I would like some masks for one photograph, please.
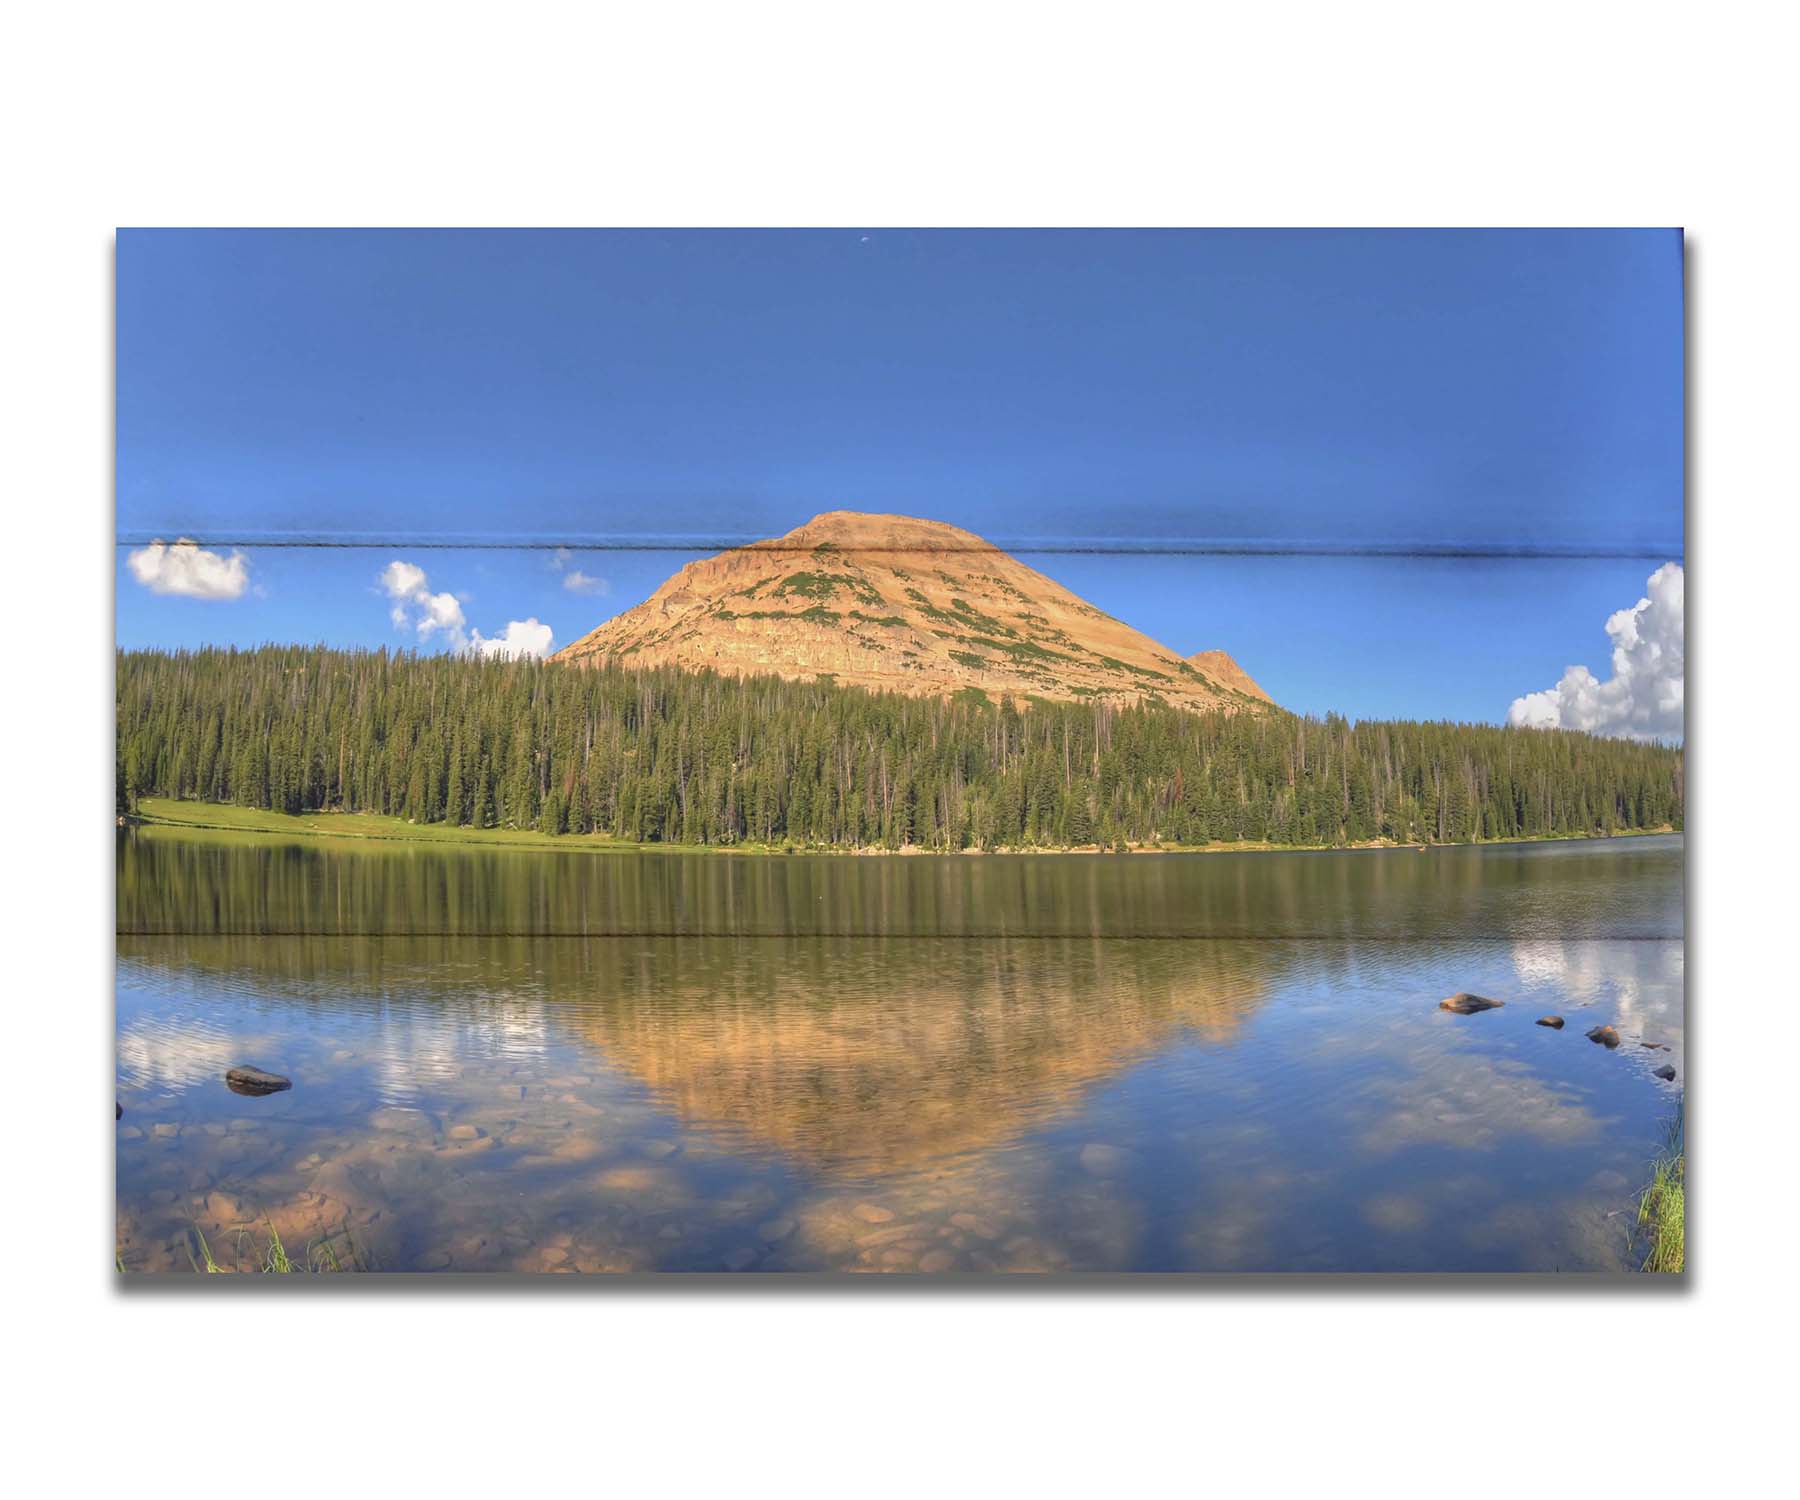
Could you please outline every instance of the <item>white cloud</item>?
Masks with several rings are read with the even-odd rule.
[[[488,656],[546,656],[553,647],[552,629],[534,618],[523,621],[509,621],[499,635],[485,638],[479,630],[470,630],[460,600],[450,592],[432,592],[425,569],[395,558],[381,573],[379,582],[394,602],[389,615],[396,629],[412,629],[422,645],[437,639],[450,651]]]
[[[235,549],[229,558],[199,547],[191,538],[180,538],[173,544],[166,545],[159,539],[127,556],[127,564],[139,583],[158,593],[214,600],[236,599],[243,594],[248,583],[248,558]]]
[[[426,588],[427,576],[423,569],[400,560],[396,559],[382,572],[381,581],[391,596],[398,599],[410,597]]]
[[[610,582],[606,578],[587,574],[578,569],[570,569],[569,564],[575,555],[567,548],[558,547],[547,561],[548,567],[563,574],[563,588],[570,592],[587,595],[602,596],[610,593]]]
[[[445,592],[423,596],[415,601],[422,613],[416,628],[422,639],[440,631],[447,641],[455,642],[463,638],[466,622],[460,602],[451,594]]]
[[[420,642],[428,642],[434,636],[441,636],[444,644],[453,651],[464,651],[470,646],[466,620],[460,602],[449,592],[432,593],[426,572],[418,566],[396,559],[380,575],[380,583],[396,602],[389,615],[396,628],[413,628]]]
[[[490,657],[542,657],[548,655],[553,646],[553,631],[534,617],[523,621],[509,621],[501,635],[491,638],[484,638],[479,631],[474,632],[469,649],[473,652]]]
[[[1612,642],[1612,677],[1600,681],[1584,666],[1569,666],[1556,687],[1514,699],[1507,720],[1512,726],[1571,729],[1634,739],[1679,739],[1684,728],[1684,574],[1681,565],[1671,561],[1656,570],[1647,581],[1647,594],[1634,607],[1617,611],[1606,622],[1605,629]]]

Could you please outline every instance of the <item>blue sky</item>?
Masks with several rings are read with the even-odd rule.
[[[1681,240],[1678,232],[412,232],[122,232],[118,241],[118,635],[127,646],[287,640],[403,644],[377,576],[396,557],[423,569],[485,636],[534,617],[562,644],[646,595],[702,542],[778,535],[826,508],[896,511],[952,521],[1002,543],[1151,548],[1199,543],[1599,551],[1601,558],[1453,559],[1029,553],[1023,559],[1175,649],[1225,646],[1288,707],[1376,715],[1502,719],[1515,696],[1552,686],[1570,662],[1607,674],[1606,618],[1636,603],[1656,565],[1683,557]],[[152,592],[126,563],[135,547],[182,535],[245,558],[245,588],[230,600]],[[618,538],[664,541],[667,551],[594,550]],[[515,543],[567,543],[575,553],[559,571],[550,553]],[[312,549],[269,545],[299,539],[382,544]],[[605,593],[567,590],[572,569],[605,583]]]

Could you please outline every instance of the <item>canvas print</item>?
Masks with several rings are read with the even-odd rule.
[[[905,1277],[1495,1273],[1630,1277],[1685,1268],[1683,247],[1680,231],[987,231],[874,229],[785,231],[120,231],[117,244],[116,1264],[122,1276],[891,1275]]]

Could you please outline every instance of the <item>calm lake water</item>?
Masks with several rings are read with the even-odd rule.
[[[380,1269],[474,1271],[1603,1271],[1627,1269],[1634,1197],[1684,1081],[1682,841],[1677,837],[1459,850],[1178,856],[766,857],[507,850],[310,839],[285,842],[140,828],[119,835],[117,1239],[127,1270],[187,1272],[196,1227],[223,1264],[238,1257],[237,1225],[274,1223],[292,1250],[343,1224]],[[236,1063],[290,1075],[290,1092],[240,1098],[222,1080]],[[1436,1009],[1457,989],[1504,999],[1506,1008],[1466,1017]],[[1612,1052],[1582,1035],[1602,1021],[1624,1038]]]

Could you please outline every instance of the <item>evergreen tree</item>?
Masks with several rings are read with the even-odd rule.
[[[714,845],[750,840],[820,846],[998,848],[1260,841],[1290,845],[1571,835],[1684,826],[1684,755],[1680,747],[1479,725],[1305,718],[1284,713],[1196,714],[1152,703],[1129,708],[1036,701],[1024,710],[968,693],[943,701],[768,678],[297,647],[118,654],[115,805],[124,814],[143,796],[180,797],[296,812],[336,808],[459,823]]]

